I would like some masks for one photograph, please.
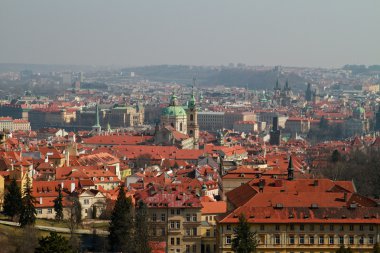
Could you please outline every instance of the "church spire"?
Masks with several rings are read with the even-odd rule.
[[[96,104],[96,113],[95,111],[96,120],[95,125],[92,127],[94,131],[100,132],[101,130],[101,128],[99,118],[99,111],[98,104]]]

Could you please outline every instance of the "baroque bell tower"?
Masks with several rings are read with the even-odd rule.
[[[196,101],[194,92],[195,78],[193,78],[192,94],[189,103],[188,101],[187,118],[187,134],[194,139],[194,149],[198,149],[199,147],[199,135],[198,114],[198,110],[196,105]]]

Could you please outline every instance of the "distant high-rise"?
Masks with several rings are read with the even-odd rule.
[[[270,134],[270,144],[273,145],[280,145],[281,137],[281,132],[279,128],[278,127],[278,117],[276,116],[277,117],[273,117],[272,131],[271,129]]]

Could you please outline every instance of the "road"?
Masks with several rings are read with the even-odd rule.
[[[39,225],[35,225],[35,228],[45,231],[53,231],[59,233],[70,233],[70,231],[68,228],[56,227],[43,226]],[[75,232],[77,234],[90,234],[107,235],[110,233],[109,232],[104,230],[96,229],[76,229]],[[19,227],[20,226],[19,223],[15,222],[7,221],[0,220],[0,224],[11,226]]]

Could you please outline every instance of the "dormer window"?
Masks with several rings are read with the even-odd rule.
[[[110,177],[109,180],[112,181],[113,181],[113,177]]]
[[[101,177],[100,180],[103,181],[104,181],[104,177]]]

